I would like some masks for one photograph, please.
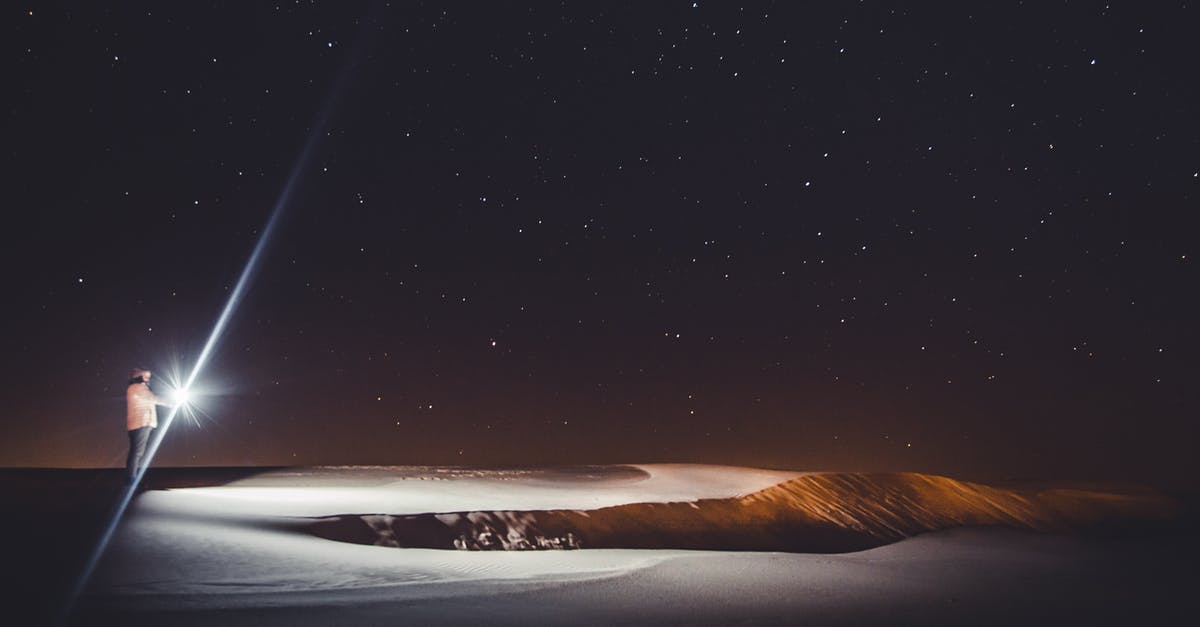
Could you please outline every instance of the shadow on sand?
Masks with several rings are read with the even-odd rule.
[[[15,600],[12,616],[19,617],[13,624],[45,624],[63,602],[90,552],[101,535],[113,508],[126,489],[124,469],[0,469],[0,487],[3,491],[4,508],[0,517],[0,550],[7,560],[0,582],[6,598]],[[138,491],[180,488],[219,486],[270,471],[275,468],[198,468],[150,468],[144,477]]]

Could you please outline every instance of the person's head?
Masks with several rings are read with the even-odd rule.
[[[149,381],[152,375],[151,371],[141,368],[134,368],[131,373],[129,382],[130,384],[139,383],[145,383]]]

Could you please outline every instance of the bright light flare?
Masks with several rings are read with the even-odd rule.
[[[192,396],[191,391],[185,388],[176,390],[173,394],[174,404],[181,407],[186,406],[190,403]]]
[[[214,390],[206,389],[199,383],[192,385],[185,385],[185,378],[182,373],[182,369],[177,363],[163,369],[162,379],[167,384],[166,389],[162,396],[170,408],[168,419],[174,418],[177,414],[187,422],[195,426],[201,425],[200,416],[205,414],[199,401],[203,397],[211,396]],[[168,420],[164,419],[161,427],[165,430]]]

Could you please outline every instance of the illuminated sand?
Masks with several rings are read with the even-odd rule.
[[[503,555],[449,551],[395,550],[329,541],[306,532],[313,518],[355,512],[414,514],[478,508],[491,509],[591,509],[627,503],[689,501],[750,493],[794,477],[796,473],[704,466],[658,466],[651,475],[631,468],[585,469],[576,472],[427,470],[418,468],[334,469],[272,473],[220,487],[147,492],[141,496],[114,542],[111,556],[98,575],[98,591],[142,596],[200,594],[194,603],[221,603],[223,599],[203,597],[205,592],[313,591],[406,584],[416,582],[601,576],[643,567],[667,556],[639,551],[596,551]],[[392,592],[405,595],[408,587]]]
[[[399,620],[436,624],[590,624],[765,623],[854,624],[863,620],[951,624],[964,619],[993,623],[1061,615],[1100,620],[1136,613],[1144,625],[1172,605],[1158,598],[1172,589],[1128,569],[1144,560],[1158,572],[1181,558],[1153,542],[1150,553],[1140,544],[1065,535],[1090,526],[1154,524],[1173,515],[1173,502],[1151,494],[1063,490],[1013,491],[919,475],[808,474],[710,466],[654,465],[533,471],[390,468],[305,469],[267,473],[223,486],[146,492],[140,496],[100,568],[80,617],[93,622],[147,621],[176,624],[393,624]],[[468,537],[483,530],[513,542],[563,532],[545,523],[552,518],[570,519],[585,551],[463,551],[396,547],[430,540],[398,520],[433,521]],[[878,548],[839,554],[585,547],[592,546],[714,546],[745,536],[757,542],[785,540],[807,533],[815,550],[840,550],[828,542],[862,541]],[[1074,610],[1081,598],[1112,593],[1123,601],[1109,609]],[[472,519],[484,526],[453,526]],[[922,534],[963,524],[976,526]],[[1127,582],[1113,572],[1130,572]]]
[[[816,473],[796,477],[748,494],[727,497],[648,499],[601,508],[534,510],[530,506],[517,510],[447,512],[415,515],[373,514],[324,517],[309,528],[324,538],[381,546],[489,550],[523,550],[543,548],[666,548],[811,552],[846,552],[870,548],[919,534],[962,526],[1007,526],[1020,529],[1068,531],[1092,526],[1171,518],[1175,508],[1171,501],[1150,493],[1112,493],[1079,489],[1013,490],[913,473]],[[651,483],[665,475],[689,475],[698,482],[704,479],[701,469],[644,467]]]

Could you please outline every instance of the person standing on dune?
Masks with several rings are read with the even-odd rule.
[[[132,482],[136,477],[145,455],[148,441],[152,432],[157,426],[157,405],[168,405],[169,403],[158,396],[151,390],[148,384],[152,376],[150,371],[136,367],[131,374],[126,393],[127,407],[127,429],[129,440],[129,452],[127,458],[128,481]]]

